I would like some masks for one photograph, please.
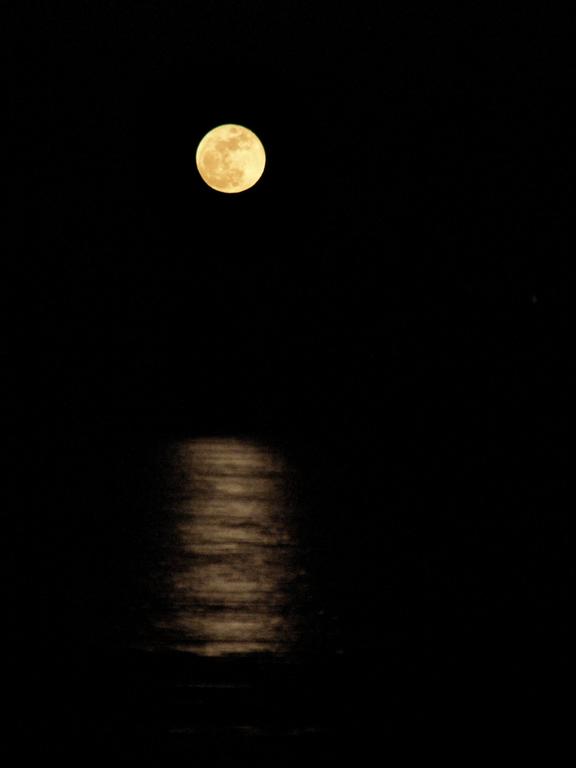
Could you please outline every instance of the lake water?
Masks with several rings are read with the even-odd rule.
[[[546,519],[528,504],[531,494],[547,490],[538,474],[525,475],[525,464],[494,448],[488,470],[470,443],[424,430],[386,433],[381,423],[378,429],[340,430],[281,440],[240,434],[168,436],[125,430],[45,431],[9,445],[20,473],[9,540],[19,543],[5,551],[10,576],[5,607],[16,642],[12,671],[18,692],[13,710],[45,734],[58,734],[63,721],[76,738],[98,741],[105,751],[120,742],[139,755],[153,745],[185,755],[192,749],[243,754],[253,749],[325,755],[345,748],[354,755],[359,740],[374,746],[383,727],[390,738],[401,729],[453,722],[465,729],[486,711],[497,712],[502,723],[511,711],[518,723],[537,709],[546,688],[541,665],[532,662],[567,615],[566,539],[549,506]]]
[[[234,438],[202,438],[177,441],[166,447],[163,457],[164,496],[160,508],[172,526],[172,536],[159,554],[166,567],[166,579],[158,598],[166,606],[155,622],[160,645],[209,657],[235,654],[292,654],[299,645],[305,632],[299,607],[307,600],[307,575],[299,544],[293,472],[282,454],[256,442]]]

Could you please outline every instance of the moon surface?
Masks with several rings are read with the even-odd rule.
[[[225,124],[216,127],[207,133],[199,143],[196,153],[196,164],[201,177],[211,188],[224,193],[236,193],[244,191],[255,185],[263,174],[266,160],[265,150],[259,138],[248,128],[234,124]]]

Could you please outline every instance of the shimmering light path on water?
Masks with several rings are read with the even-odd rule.
[[[169,555],[171,574],[167,609],[158,623],[159,629],[168,632],[173,647],[207,656],[261,653],[289,653],[299,634],[298,619],[293,608],[306,576],[298,563],[296,533],[293,525],[290,492],[290,471],[282,456],[259,444],[239,439],[210,438],[181,441],[172,445],[166,463],[166,511],[174,520],[175,534]]]

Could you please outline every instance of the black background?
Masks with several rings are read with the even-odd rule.
[[[54,543],[65,529],[74,548],[73,497],[88,498],[96,476],[108,478],[110,433],[243,432],[325,453],[314,465],[335,498],[357,504],[358,530],[342,512],[332,532],[336,561],[347,545],[367,546],[361,531],[385,532],[378,498],[383,466],[388,466],[387,486],[411,539],[414,572],[430,573],[432,597],[403,623],[405,648],[425,632],[426,669],[444,665],[454,693],[462,669],[492,670],[474,715],[482,724],[493,708],[519,723],[562,723],[562,689],[568,673],[570,583],[573,577],[570,519],[571,460],[569,415],[574,383],[571,319],[573,261],[573,70],[562,20],[547,13],[506,17],[469,4],[455,12],[344,2],[75,3],[13,13],[2,34],[8,87],[4,100],[4,239],[2,263],[2,407],[7,473],[17,486],[9,501],[8,614],[16,617],[16,647],[29,649],[46,634],[55,647],[83,615],[76,595],[64,601],[63,615],[49,633],[34,624],[26,601],[51,561],[58,585],[79,564]],[[222,195],[204,186],[194,167],[195,146],[207,130],[225,121],[245,124],[259,135],[267,150],[267,167],[260,183],[243,195]],[[330,585],[348,606],[342,641],[362,626],[375,637],[360,653],[383,654],[375,626],[344,577]],[[472,630],[457,654],[447,640],[454,615]],[[498,705],[498,680],[512,663],[507,703]],[[404,598],[412,600],[418,586],[404,582]],[[459,696],[455,700],[442,717],[457,717]],[[350,484],[330,470],[344,465]],[[107,541],[102,527],[92,549]],[[51,556],[37,559],[47,540]]]
[[[12,126],[4,175],[7,231],[14,235],[4,261],[5,352],[9,383],[3,402],[6,413],[123,418],[130,412],[139,421],[197,409],[200,400],[239,400],[237,412],[264,402],[265,407],[297,400],[346,403],[365,387],[378,399],[386,389],[382,375],[423,377],[423,397],[443,369],[469,375],[475,386],[503,372],[525,389],[534,376],[553,376],[569,355],[564,337],[571,268],[568,220],[573,194],[568,58],[558,18],[497,17],[468,10],[452,16],[431,11],[328,5],[243,3],[187,5],[76,3],[40,12],[4,34],[10,58],[7,123]],[[260,134],[269,156],[263,181],[245,196],[216,195],[202,184],[193,164],[197,142],[211,126],[224,121],[246,123]]]

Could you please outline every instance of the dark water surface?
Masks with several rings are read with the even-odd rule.
[[[265,435],[166,434],[100,429],[40,431],[10,446],[20,465],[14,547],[7,556],[11,574],[5,612],[12,617],[16,720],[48,741],[73,750],[86,741],[105,751],[113,747],[140,758],[143,753],[208,756],[212,754],[354,755],[403,734],[433,732],[441,739],[485,727],[492,737],[544,717],[544,699],[561,720],[554,692],[568,662],[570,609],[568,530],[553,495],[564,474],[545,444],[539,457],[518,442],[480,454],[453,429],[451,435],[415,427],[386,432],[381,423],[378,428],[336,429],[272,439]]]

